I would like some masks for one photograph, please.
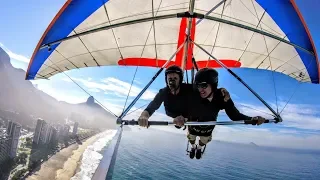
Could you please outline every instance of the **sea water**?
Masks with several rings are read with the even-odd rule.
[[[113,174],[113,179],[157,179],[161,180],[166,179],[228,179],[232,180],[249,179],[279,179],[283,180],[290,179],[306,179],[310,180],[315,179],[320,179],[320,153],[316,151],[297,150],[276,148],[270,148],[255,146],[251,144],[245,144],[245,145],[215,141],[210,142],[202,159],[191,159],[186,154],[187,141],[184,135],[165,132],[157,130],[142,130],[140,131],[124,131],[122,137],[119,148]],[[81,167],[81,171],[76,174],[72,179],[90,179],[102,158],[103,150],[108,144],[115,134],[115,130],[109,130],[100,136],[99,140],[92,145],[88,147],[83,156]]]
[[[230,180],[251,179],[279,179],[281,180],[306,179],[310,180],[315,179],[320,179],[320,153],[316,151],[298,150],[275,148],[269,148],[261,147],[250,144],[243,145],[239,144],[216,141],[212,141],[207,147],[204,155],[202,159],[191,159],[186,154],[187,141],[185,136],[166,132],[141,130],[140,132],[127,132],[123,134],[119,149],[114,171],[113,179],[157,179],[161,180],[168,179],[226,179]]]

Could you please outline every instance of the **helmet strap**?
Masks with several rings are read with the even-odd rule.
[[[180,87],[180,83],[177,87],[173,87],[173,89],[170,89],[171,93],[172,91],[174,95],[177,95],[177,91]],[[170,88],[170,87],[169,86],[169,88]]]
[[[207,99],[213,94],[213,89],[210,94],[206,97],[204,98]]]

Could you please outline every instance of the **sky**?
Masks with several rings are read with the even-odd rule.
[[[320,149],[320,93],[320,84],[301,83],[285,75],[268,71],[242,68],[232,70],[237,74],[269,104],[280,112],[286,104],[286,108],[281,112],[284,122],[277,124],[264,124],[260,126],[243,125],[227,126],[218,126],[214,133],[215,139],[227,141],[245,143],[254,142],[259,145],[315,149]],[[83,91],[67,77],[69,76],[113,113],[118,115],[123,111],[124,105],[128,105],[152,78],[158,69],[154,68],[139,67],[135,76],[127,102],[126,100],[135,71],[137,67],[121,67],[109,66],[67,71],[68,76],[62,73],[54,76],[49,80],[37,80],[32,82],[37,88],[47,93],[60,101],[65,101],[71,103],[85,102],[89,95]],[[33,0],[26,2],[22,1],[18,3],[14,1],[7,1],[3,3],[0,13],[0,45],[10,56],[14,67],[26,70],[29,61],[35,47],[46,28],[63,4],[65,0],[56,0],[49,3],[38,0]],[[218,69],[219,75],[219,86],[227,89],[240,112],[252,116],[262,115],[263,117],[270,118],[270,111],[244,86],[224,69]],[[138,108],[149,103],[160,89],[165,86],[164,76],[162,72],[159,76],[132,108],[130,112],[135,111],[127,115],[127,119],[138,118],[143,109]],[[172,120],[165,115],[163,105],[152,117],[151,120]],[[177,130],[173,127],[155,127],[167,131],[186,134],[185,130]],[[229,119],[222,110],[217,118],[221,121]],[[273,80],[275,78],[275,86]]]

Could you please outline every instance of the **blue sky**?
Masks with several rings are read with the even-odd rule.
[[[294,79],[278,73],[274,73],[276,88],[274,87],[272,74],[270,71],[247,69],[234,69],[234,72],[238,75],[264,99],[276,109],[276,104],[275,89],[276,91],[279,110],[281,110],[298,86],[298,89],[282,114],[284,122],[278,125],[272,124],[265,124],[259,127],[247,126],[218,127],[214,135],[217,139],[247,143],[252,141],[258,144],[265,145],[320,149],[319,141],[320,123],[320,85],[307,83],[300,84]],[[4,8],[0,12],[0,23],[5,25],[0,28],[0,46],[5,49],[11,58],[13,65],[18,68],[26,69],[30,58],[36,45],[42,34],[56,13],[64,3],[64,1],[58,0],[50,2],[49,6],[47,2],[37,0],[25,2],[16,2],[8,1],[3,4]],[[136,67],[121,67],[109,66],[68,71],[66,73],[70,76],[114,113],[119,115],[124,106],[126,98]],[[234,101],[241,112],[250,115],[262,115],[267,118],[272,117],[259,111],[270,112],[251,92],[224,69],[219,69],[220,76],[219,81],[219,86],[227,88],[231,94]],[[38,80],[32,82],[40,89],[59,100],[74,103],[84,102],[89,96],[73,83],[62,73],[51,78],[51,80]],[[133,99],[155,74],[158,69],[152,68],[139,67],[133,85],[127,104],[128,105]],[[165,85],[163,72],[136,104],[133,110],[149,102],[159,90]],[[151,119],[155,119],[170,120],[164,115],[163,106]],[[141,110],[137,110],[126,118],[137,118]],[[178,133],[186,133],[170,127],[166,127],[162,129]],[[229,120],[223,111],[220,114],[220,120]],[[260,110],[258,111],[252,109],[252,108]]]

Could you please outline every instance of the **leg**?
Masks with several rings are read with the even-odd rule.
[[[196,139],[197,136],[195,135],[191,135],[193,134],[188,133],[187,137],[189,141],[193,148],[195,147],[195,143]]]
[[[201,158],[202,152],[202,147],[204,146],[212,140],[212,135],[208,136],[200,136],[199,145],[196,152],[196,158],[199,159]]]
[[[208,136],[200,136],[199,145],[202,146],[206,145],[208,143],[212,140],[212,135]]]
[[[193,159],[195,155],[195,151],[196,147],[195,143],[196,139],[197,136],[193,135],[189,133],[188,133],[187,137],[191,145],[192,145],[189,155],[190,158]]]

